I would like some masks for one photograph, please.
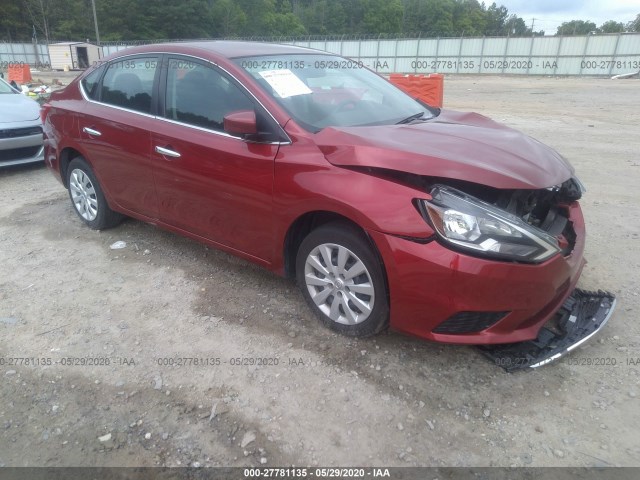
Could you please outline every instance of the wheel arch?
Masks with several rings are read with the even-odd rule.
[[[59,164],[60,174],[62,179],[63,185],[67,188],[69,188],[68,181],[68,176],[67,172],[69,164],[76,158],[81,157],[87,161],[85,156],[81,152],[76,149],[72,147],[66,147],[59,153]]]
[[[295,278],[296,274],[296,258],[298,250],[303,240],[309,233],[323,225],[330,223],[336,223],[341,222],[347,224],[361,233],[371,247],[374,255],[382,266],[382,270],[387,296],[389,295],[389,287],[386,268],[381,254],[375,242],[363,227],[353,220],[341,214],[332,211],[320,210],[316,210],[307,212],[299,216],[290,226],[285,236],[283,248],[284,273],[287,278]]]

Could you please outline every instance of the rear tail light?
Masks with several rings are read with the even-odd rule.
[[[43,124],[44,124],[46,120],[46,118],[48,114],[50,109],[51,109],[51,105],[47,103],[41,106],[40,115]]]

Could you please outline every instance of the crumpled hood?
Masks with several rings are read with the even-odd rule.
[[[39,119],[40,113],[40,107],[37,102],[21,94],[0,94],[0,124],[5,123],[14,122],[31,121]]]
[[[441,114],[433,120],[405,125],[358,127],[332,127],[324,129],[316,135],[316,142],[331,164],[339,166],[382,168],[421,175],[457,179],[505,189],[540,189],[560,184],[572,176],[574,170],[567,161],[551,148],[515,130],[495,122],[479,114],[442,110]]]

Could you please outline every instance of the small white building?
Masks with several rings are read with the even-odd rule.
[[[72,70],[85,69],[97,62],[102,56],[102,49],[95,45],[83,42],[62,42],[49,45],[49,56],[51,64],[51,68],[55,70]]]

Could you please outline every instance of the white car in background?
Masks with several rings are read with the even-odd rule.
[[[44,161],[42,121],[40,115],[40,105],[34,100],[18,92],[5,81],[0,78],[0,168],[13,165],[17,165]]]

